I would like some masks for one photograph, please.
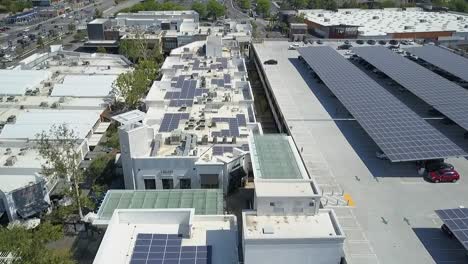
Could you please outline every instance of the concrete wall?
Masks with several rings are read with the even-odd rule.
[[[286,240],[264,239],[262,241],[244,240],[244,264],[251,264],[265,263],[272,264],[281,264],[288,263],[292,264],[296,263],[307,264],[339,264],[344,253],[343,252],[343,241],[339,240],[319,239],[290,239]]]
[[[255,203],[256,209],[258,214],[263,215],[315,215],[319,209],[320,201],[320,197],[261,197],[255,196]]]

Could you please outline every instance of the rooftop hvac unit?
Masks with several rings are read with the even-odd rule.
[[[330,19],[328,18],[324,18],[324,22],[330,22]]]
[[[375,19],[379,19],[379,16],[373,16],[372,19],[377,20]]]
[[[345,14],[351,14],[351,11],[346,11]]]
[[[425,23],[428,21],[425,19],[420,19],[419,22],[421,23]]]
[[[5,166],[12,166],[16,163],[17,159],[17,157],[15,156],[11,156],[8,158],[7,159],[5,163]]]
[[[320,13],[316,16],[321,17],[325,16],[324,15]]]
[[[457,20],[463,20],[465,19],[461,16],[459,16],[458,15]]]
[[[404,26],[404,28],[405,30],[414,29],[414,26],[408,25],[406,26]]]

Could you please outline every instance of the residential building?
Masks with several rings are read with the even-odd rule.
[[[101,55],[72,52],[65,52],[54,46],[54,52],[36,53],[21,61],[15,69],[0,71],[0,77],[7,85],[0,87],[1,108],[0,119],[0,190],[2,198],[0,202],[0,212],[6,212],[6,221],[30,217],[39,213],[43,210],[43,205],[49,201],[49,195],[53,190],[57,182],[57,178],[47,178],[41,175],[42,165],[46,162],[39,154],[36,148],[37,135],[58,125],[66,124],[72,129],[79,140],[77,148],[82,160],[97,145],[111,123],[102,116],[109,103],[113,99],[112,84],[120,73],[130,70],[128,60],[120,56],[110,55]]]
[[[212,57],[196,55],[206,43],[209,47],[209,43],[200,40],[198,49],[182,48],[183,52],[167,57],[161,68],[162,79],[154,82],[145,100],[147,112],[129,112],[113,118],[122,124],[119,130],[122,163],[126,189],[167,189],[218,188],[227,191],[228,187],[240,184],[240,177],[248,171],[248,137],[251,131],[262,132],[253,114],[253,100],[251,88],[248,79],[244,60],[236,49],[225,49],[221,57]]]

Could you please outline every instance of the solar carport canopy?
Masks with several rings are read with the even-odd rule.
[[[355,53],[381,71],[415,95],[430,105],[463,128],[468,130],[468,91],[463,88],[440,76],[422,66],[395,53],[384,47],[359,47],[353,49]]]
[[[464,151],[435,129],[373,80],[330,47],[324,46],[322,47],[307,47],[297,49],[303,58],[314,71],[343,104],[392,162],[422,160],[467,155]]]
[[[426,46],[407,48],[405,50],[413,54],[427,62],[453,75],[466,81],[468,81],[468,59],[458,55],[446,49],[442,48],[432,45],[426,45]]]

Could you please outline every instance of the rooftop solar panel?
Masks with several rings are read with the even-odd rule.
[[[315,72],[343,104],[392,162],[432,159],[466,155],[466,153],[416,114],[391,94],[330,47],[324,46],[322,47],[308,47],[298,49],[299,53]]]
[[[385,47],[358,47],[353,49],[358,55],[421,99],[449,118],[463,128],[468,130],[468,91],[461,87],[427,69],[426,68],[395,53],[386,48]]]
[[[159,129],[159,132],[170,132],[178,128],[180,120],[184,120],[189,118],[189,114],[187,113],[168,113],[166,114],[165,114],[161,122],[161,125]]]
[[[451,209],[435,210],[436,214],[440,217],[443,222],[466,249],[468,250],[468,208],[454,208],[456,209]]]
[[[446,49],[442,48],[432,45],[425,45],[427,46],[416,47],[404,49],[429,63],[454,75],[468,82],[468,59],[458,55]]]
[[[212,248],[210,245],[192,246],[182,246],[182,236],[177,234],[153,234],[140,233],[137,236],[130,262],[130,264],[211,264]]]

